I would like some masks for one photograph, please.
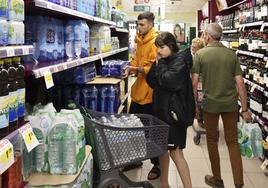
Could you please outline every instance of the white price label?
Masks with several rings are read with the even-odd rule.
[[[250,91],[251,93],[254,92],[255,88],[256,90],[257,85],[255,84],[254,83]]]
[[[29,53],[29,48],[27,47],[28,48],[23,48],[23,55],[28,55]]]
[[[7,53],[7,57],[11,57],[15,56],[15,50],[11,48],[7,48],[6,51]]]
[[[48,2],[47,3],[47,7],[48,9],[52,9],[52,4]]]
[[[266,68],[268,68],[268,62],[267,60],[265,67]]]
[[[268,143],[268,136],[267,136],[265,141]]]
[[[34,133],[30,124],[28,122],[27,124],[20,128],[19,131],[22,136],[28,152],[29,152],[37,146],[39,145],[39,142],[36,137]]]
[[[54,86],[54,83],[52,75],[50,71],[51,70],[47,70],[43,72],[44,77],[46,86],[47,90],[48,89]]]
[[[102,54],[99,54],[100,59],[101,61],[101,65],[104,65],[104,63],[103,59]]]
[[[0,141],[0,174],[1,174],[7,170],[14,162],[14,154],[13,145],[8,141],[10,140],[4,139]]]

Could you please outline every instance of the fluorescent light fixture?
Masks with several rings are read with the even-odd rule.
[[[161,20],[164,20],[165,18],[165,6],[166,0],[161,0],[160,3],[160,14]]]

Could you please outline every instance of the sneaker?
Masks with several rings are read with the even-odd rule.
[[[220,180],[215,179],[214,177],[210,175],[206,175],[205,178],[205,183],[210,186],[214,188],[224,188],[224,185],[223,180],[220,179]]]

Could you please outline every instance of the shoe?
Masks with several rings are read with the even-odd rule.
[[[206,175],[205,178],[205,183],[210,186],[214,188],[224,188],[224,185],[223,180],[220,179],[220,180],[215,179],[214,177],[210,175]]]
[[[243,188],[243,185],[235,185],[235,188]]]
[[[153,180],[158,179],[161,175],[161,171],[159,167],[157,166],[153,166],[153,167],[150,171],[147,177],[148,180]]]

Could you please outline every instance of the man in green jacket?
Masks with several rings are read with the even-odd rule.
[[[204,115],[204,121],[206,132],[208,152],[211,164],[212,175],[205,175],[205,182],[212,187],[223,188],[224,184],[221,177],[220,162],[218,147],[218,138],[219,140],[218,126],[219,116],[221,116],[223,122],[225,139],[229,152],[234,182],[236,188],[242,188],[244,184],[243,177],[243,168],[237,136],[238,101],[238,94],[241,100],[242,110],[242,116],[244,120],[249,121],[251,120],[251,115],[247,107],[247,94],[242,75],[242,71],[236,54],[232,50],[225,47],[219,42],[222,36],[222,29],[217,23],[210,23],[204,31],[204,40],[207,45],[205,48],[201,49],[195,54],[192,80],[195,94],[196,93],[199,74],[202,74],[203,97],[202,102],[202,107]]]

